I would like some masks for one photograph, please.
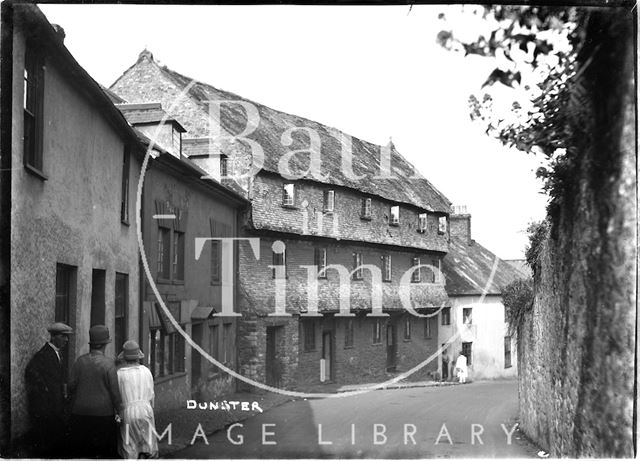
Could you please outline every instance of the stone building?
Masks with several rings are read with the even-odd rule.
[[[448,250],[448,217],[451,203],[415,170],[391,145],[377,146],[313,121],[283,113],[191,79],[158,64],[147,50],[109,89],[131,103],[158,102],[187,129],[183,139],[183,153],[227,187],[242,187],[252,206],[244,218],[241,233],[247,237],[259,238],[259,248],[252,248],[247,241],[239,244],[238,353],[238,371],[247,377],[276,386],[294,387],[327,382],[347,383],[380,380],[418,364],[437,350],[438,320],[409,315],[400,302],[401,275],[418,264],[423,266],[406,277],[408,296],[419,314],[449,304],[439,271],[440,262]],[[371,316],[374,305],[372,293],[380,293],[382,317]],[[434,361],[414,377],[425,377],[438,371]],[[340,316],[341,301],[350,307],[353,317]],[[340,282],[339,270],[336,265],[346,270],[345,281]],[[325,274],[313,274],[328,266]]]
[[[48,339],[47,326],[55,321],[64,321],[75,329],[64,359],[68,367],[80,355],[89,351],[88,332],[91,325],[101,323],[109,327],[113,341],[107,347],[106,354],[113,356],[127,338],[138,337],[139,266],[135,219],[135,185],[138,181],[143,150],[136,134],[99,86],[75,60],[63,44],[64,34],[61,28],[51,25],[35,5],[5,2],[2,6],[2,196],[11,202],[2,201],[3,251],[8,250],[3,259],[2,306],[10,333],[3,332],[3,351],[10,355],[2,370],[3,394],[2,408],[4,447],[7,440],[19,438],[28,428],[24,375],[25,367],[32,356]]]
[[[117,106],[136,129],[154,141],[153,154],[145,171],[142,195],[142,236],[149,273],[145,275],[141,289],[142,311],[140,322],[140,344],[147,353],[147,363],[155,379],[156,409],[160,410],[184,406],[186,400],[194,397],[205,398],[235,390],[235,381],[186,344],[185,338],[176,329],[163,310],[151,285],[150,278],[169,311],[186,333],[215,359],[232,369],[236,367],[235,341],[236,321],[233,317],[216,317],[223,305],[222,288],[221,242],[206,242],[196,260],[196,239],[214,237],[232,237],[237,235],[239,210],[249,205],[246,199],[215,181],[201,178],[207,174],[184,157],[181,150],[181,138],[184,128],[174,119],[167,116],[158,103],[146,104],[127,104],[120,100]],[[234,256],[229,270],[236,273]],[[234,289],[230,301],[235,304],[236,296]]]
[[[480,379],[517,376],[516,338],[509,336],[501,293],[504,287],[515,280],[527,278],[527,274],[521,272],[500,258],[471,238],[471,215],[467,213],[466,207],[454,207],[455,213],[450,216],[450,229],[451,235],[449,251],[443,261],[443,272],[446,282],[445,288],[451,301],[451,307],[443,309],[439,331],[439,343],[443,344],[456,336],[444,353],[450,357],[449,378],[453,375],[451,367],[461,351],[467,358],[469,366],[469,378]]]

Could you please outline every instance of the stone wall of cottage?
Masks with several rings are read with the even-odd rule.
[[[353,190],[307,181],[295,181],[295,201],[293,206],[283,206],[283,185],[290,182],[278,176],[264,173],[256,176],[251,190],[252,208],[252,223],[255,228],[313,236],[322,236],[331,238],[372,242],[446,253],[448,249],[448,232],[439,232],[438,225],[439,217],[447,215],[432,213],[427,213],[427,229],[422,233],[419,228],[419,214],[427,212],[417,208],[366,195]],[[334,212],[324,212],[324,193],[330,190],[334,191]],[[362,199],[371,197],[371,219],[361,219]],[[395,225],[391,223],[391,207],[395,205],[400,205],[399,224]]]
[[[300,337],[298,315],[308,309],[307,270],[299,266],[314,265],[314,248],[327,249],[327,264],[342,265],[351,271],[353,264],[353,253],[361,253],[365,264],[372,264],[382,268],[382,255],[391,255],[392,273],[391,281],[381,283],[383,309],[394,311],[396,316],[405,313],[399,295],[400,279],[412,266],[414,256],[420,256],[423,261],[428,258],[438,261],[441,253],[390,250],[386,247],[325,240],[280,239],[286,246],[287,275],[286,282],[285,308],[290,317],[268,315],[275,313],[276,285],[269,265],[273,264],[272,245],[279,237],[259,237],[260,259],[256,260],[248,241],[239,244],[239,291],[238,312],[243,314],[238,319],[238,339],[239,369],[242,374],[262,382],[266,379],[265,371],[266,349],[266,330],[267,326],[282,325],[285,339],[278,354],[283,366],[283,385],[292,385],[297,382],[302,385],[319,383],[318,357],[304,352]],[[358,316],[354,348],[344,350],[344,331],[340,320],[332,327],[335,344],[335,377],[340,383],[361,381],[363,375],[379,380],[385,376],[385,358],[373,360],[385,346],[371,344],[369,319]],[[412,329],[415,333],[411,342],[403,342],[402,324],[398,322],[397,333],[399,365],[404,369],[418,364],[437,349],[437,334],[427,340],[423,339],[424,320],[416,317],[412,322]],[[449,302],[442,283],[426,284],[410,283],[409,292],[413,308],[438,307]],[[339,311],[340,285],[338,273],[331,268],[326,279],[317,279],[318,308],[321,313]],[[370,311],[372,278],[365,270],[363,280],[348,280],[351,289],[350,306],[353,311]],[[433,365],[425,368],[424,373],[415,375],[424,378],[425,374],[437,370],[435,360]],[[320,323],[333,321],[328,314]]]
[[[633,457],[634,439],[636,339],[637,250],[636,153],[633,23],[627,11],[593,13],[589,20],[585,52],[590,64],[585,66],[581,82],[587,90],[583,107],[588,113],[571,128],[593,124],[593,129],[584,135],[572,177],[574,190],[562,198],[553,216],[553,226],[542,248],[535,268],[534,303],[518,333],[519,383],[521,429],[554,457]]]

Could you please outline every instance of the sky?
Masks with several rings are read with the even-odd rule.
[[[397,150],[455,205],[465,205],[472,216],[472,237],[503,259],[522,259],[527,242],[526,229],[530,222],[544,219],[547,197],[541,194],[541,181],[534,177],[540,160],[517,150],[505,148],[469,118],[468,96],[478,90],[496,64],[490,58],[468,57],[442,49],[434,40],[443,25],[437,14],[455,7],[430,5],[398,6],[311,6],[53,5],[39,5],[51,23],[60,24],[66,32],[65,45],[94,79],[108,88],[137,58],[146,47],[158,62],[178,72],[278,110],[312,119],[373,143],[386,145],[391,138]],[[473,23],[458,23],[458,31],[472,33]]]

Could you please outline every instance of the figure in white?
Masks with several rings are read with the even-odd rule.
[[[467,358],[461,351],[456,361],[456,365],[455,365],[458,378],[459,378],[459,383],[465,383],[468,371],[467,370]]]
[[[153,408],[154,398],[154,386],[153,377],[149,369],[140,363],[144,355],[135,341],[130,340],[124,343],[122,351],[118,357],[119,360],[124,360],[124,364],[117,370],[118,383],[122,399],[123,409],[120,430],[119,451],[121,456],[128,459],[149,458],[156,458],[158,454],[157,440],[155,436],[155,425]]]

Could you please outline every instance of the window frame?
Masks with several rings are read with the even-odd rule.
[[[114,343],[116,350],[120,349],[126,340],[129,321],[129,278],[127,273],[116,272],[115,276],[114,297]],[[118,342],[119,332],[119,321],[121,321],[122,336],[120,339],[123,341]],[[118,301],[120,297],[122,305],[122,310],[119,316]],[[119,279],[122,284],[122,291],[119,297]]]
[[[291,182],[287,182],[283,184],[282,192],[283,191],[282,207],[289,208],[295,208],[296,198],[296,190],[295,183]],[[286,189],[289,187],[291,188],[291,193]]]
[[[472,313],[472,308],[470,307],[464,307],[462,310],[462,321],[463,325],[473,325]],[[466,321],[468,318],[468,322]]]
[[[462,342],[461,351],[462,349],[462,354],[463,356],[464,354],[467,359],[467,365],[470,366],[472,365],[473,346],[473,342]]]
[[[400,206],[398,205],[394,205],[390,207],[389,224],[389,225],[394,226],[399,226],[400,224]]]
[[[335,209],[335,190],[324,190],[323,193],[323,212],[328,213],[333,213]]]
[[[327,247],[314,247],[314,264],[318,273],[318,279],[327,279],[327,271],[325,270],[321,274],[321,270],[327,267]]]
[[[352,254],[353,258],[353,269],[352,280],[363,280],[363,270],[361,266],[364,264],[363,254],[360,252],[355,252]]]
[[[451,307],[443,307],[441,311],[441,325],[444,326],[450,326],[451,324]]]
[[[391,255],[387,254],[381,255],[382,263],[382,282],[392,282],[392,262]]]
[[[131,150],[128,144],[124,146],[123,158],[121,188],[121,209],[120,218],[122,224],[129,225],[129,202],[130,196],[129,191],[130,187],[129,183],[131,167],[130,166]]]
[[[423,320],[425,320],[424,333],[424,339],[433,339],[433,318],[435,317],[427,317]]]
[[[372,338],[372,344],[382,344],[382,321],[380,318],[376,318],[373,323]]]
[[[438,219],[438,233],[439,235],[443,235],[447,233],[447,228],[448,228],[447,224],[447,220],[446,216],[439,216]]]
[[[366,197],[361,199],[361,209],[360,218],[363,220],[369,220],[369,222],[372,218],[372,200],[370,197]]]
[[[411,341],[411,317],[407,315],[406,315],[404,319],[403,326],[403,337],[404,341]]]
[[[42,180],[48,179],[44,172],[44,153],[43,148],[44,126],[44,114],[45,56],[32,41],[27,41],[24,57],[23,86],[23,165],[27,171]]]
[[[421,283],[422,278],[421,273],[421,267],[417,267],[417,269],[413,270],[412,274],[411,275],[411,283]],[[415,256],[413,257],[412,258],[412,267],[420,266],[421,262],[421,258],[419,256]]]
[[[427,232],[428,222],[428,217],[427,213],[419,213],[418,216],[418,232],[423,233]]]
[[[272,266],[284,266],[284,278],[288,278],[286,259],[286,246],[282,253],[278,253],[272,250]],[[272,279],[277,279],[276,267],[271,268],[272,274]]]
[[[511,368],[512,366],[512,350],[511,337],[512,336],[508,335],[504,337],[504,355],[505,363],[504,368]]]

